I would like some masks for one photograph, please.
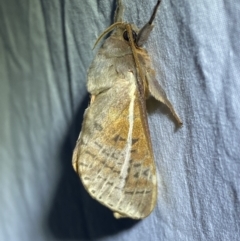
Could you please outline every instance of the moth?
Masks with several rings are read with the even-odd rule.
[[[116,218],[128,217],[134,219],[142,219],[149,215],[155,207],[157,196],[157,182],[153,151],[149,132],[145,100],[150,96],[167,105],[180,125],[181,121],[157,80],[148,53],[142,46],[147,40],[153,27],[153,23],[160,1],[157,2],[150,19],[140,30],[132,24],[123,22],[123,13],[124,9],[121,0],[119,0],[115,15],[115,22],[102,33],[96,43],[108,33],[113,31],[109,38],[107,38],[94,59],[88,71],[87,89],[91,96],[90,105],[85,111],[81,131],[74,150],[72,162],[74,169],[79,175],[85,188],[92,197],[113,211]]]

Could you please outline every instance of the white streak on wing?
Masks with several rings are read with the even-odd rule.
[[[132,136],[134,120],[134,110],[135,92],[136,88],[135,83],[131,85],[130,93],[129,94],[131,99],[129,107],[129,127],[127,141],[125,149],[125,157],[124,162],[121,169],[120,176],[123,178],[121,182],[119,187],[122,188],[124,187],[126,178],[127,176],[127,170],[128,170],[131,153],[132,140]]]

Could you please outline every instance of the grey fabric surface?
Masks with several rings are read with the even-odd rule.
[[[71,165],[71,155],[80,130],[83,113],[89,101],[85,86],[87,69],[96,52],[91,49],[99,34],[112,23],[115,4],[114,0],[86,1],[36,1],[0,0],[0,7],[0,240],[16,241],[51,240],[163,240],[171,241],[182,240],[239,240],[240,234],[240,82],[240,27],[240,1],[197,0],[193,2],[172,0],[163,0],[155,22],[155,27],[146,47],[152,57],[158,80],[162,85],[184,124],[181,129],[177,129],[169,111],[162,105],[152,100],[148,101],[149,121],[158,174],[158,202],[153,214],[139,222],[128,220],[115,220],[110,211],[92,199],[83,188]],[[126,1],[125,20],[141,26],[148,20],[156,0]]]

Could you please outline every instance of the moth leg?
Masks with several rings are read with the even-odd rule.
[[[90,105],[94,102],[96,95],[91,95],[90,104]]]
[[[147,72],[146,76],[148,84],[148,89],[151,95],[157,100],[161,102],[167,106],[169,108],[173,115],[179,125],[182,125],[182,122],[179,116],[178,116],[171,103],[168,99],[165,92],[155,78],[155,74],[152,70],[152,72]]]
[[[121,213],[116,212],[113,213],[113,214],[116,219],[124,218],[128,217],[120,214]]]
[[[124,7],[122,3],[122,0],[117,0],[117,7],[115,12],[114,21],[115,22],[123,22],[123,19]]]

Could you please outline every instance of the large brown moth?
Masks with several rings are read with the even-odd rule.
[[[180,125],[181,121],[160,85],[156,80],[154,71],[147,51],[141,47],[146,42],[153,27],[152,23],[155,17],[160,0],[156,4],[149,22],[139,31],[137,27],[122,20],[123,12],[122,0],[118,0],[118,6],[115,15],[115,23],[104,31],[97,41],[111,31],[113,32],[100,49],[89,69],[87,87],[88,91],[91,95],[90,105],[85,111],[82,129],[76,144],[73,155],[73,168],[79,175],[84,186],[92,197],[112,210],[116,218],[127,217],[134,219],[141,219],[149,215],[155,207],[157,195],[157,181],[152,146],[149,131],[146,110],[146,100],[150,95],[167,106]]]

